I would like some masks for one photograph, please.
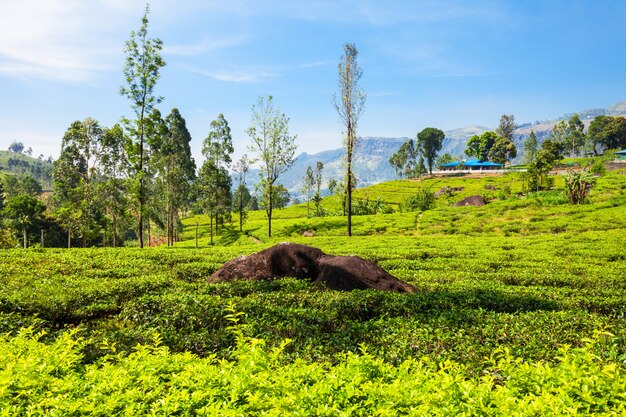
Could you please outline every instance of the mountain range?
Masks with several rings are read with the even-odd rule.
[[[363,187],[398,178],[388,160],[408,138],[364,137],[359,140],[355,154],[353,164],[357,182],[357,187]],[[297,198],[301,197],[302,179],[305,175],[308,165],[315,169],[316,163],[320,161],[324,164],[323,177],[323,189],[327,193],[326,184],[331,178],[342,180],[344,176],[344,158],[345,152],[342,147],[313,154],[303,153],[296,157],[291,167],[279,177],[278,182],[287,188],[291,196]],[[533,129],[540,144],[550,136],[553,126],[560,121],[569,119],[574,113],[570,113],[556,119],[519,124],[513,133],[513,139],[518,151],[518,156],[512,163],[521,161],[523,154],[523,143]],[[446,153],[458,157],[464,157],[464,152],[467,140],[471,137],[493,129],[483,126],[469,126],[446,131],[440,155]],[[584,110],[577,113],[587,126],[598,115],[622,116],[626,115],[626,102],[621,102],[606,108]],[[246,182],[250,189],[254,191],[254,185],[258,180],[259,170],[253,169],[248,172]],[[233,187],[237,187],[236,180],[233,175]]]

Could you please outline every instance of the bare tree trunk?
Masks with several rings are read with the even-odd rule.
[[[144,248],[143,223],[144,195],[143,161],[144,157],[144,115],[146,94],[144,90],[144,95],[142,104],[140,121],[141,125],[140,140],[140,154],[139,171],[140,175],[139,190],[139,209],[138,226],[139,244],[140,248]]]
[[[210,244],[213,245],[213,212],[211,209],[210,214]]]
[[[242,197],[243,199],[243,194],[240,190],[239,195],[239,216],[240,222],[239,220],[240,228],[240,232],[242,232],[243,218],[243,202]]]
[[[268,237],[272,238],[271,237],[271,223],[272,219],[273,201],[273,184],[270,184],[269,189],[268,210],[267,208],[266,212],[268,216]]]
[[[117,220],[116,216],[113,216],[113,239],[112,243],[114,248],[116,247],[116,243],[117,227]]]
[[[27,234],[26,228],[24,228],[23,233],[23,248],[26,249],[28,247]]]
[[[352,236],[352,223],[351,219],[352,211],[352,177],[351,168],[352,150],[351,146],[348,150],[347,177],[347,214],[348,218],[347,227],[348,236]],[[350,140],[350,138],[347,139]]]

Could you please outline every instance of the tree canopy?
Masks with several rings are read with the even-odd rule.
[[[432,169],[437,157],[438,153],[441,149],[445,135],[443,131],[437,128],[427,127],[417,134],[417,147],[421,155],[423,155],[428,166],[429,173],[432,174]]]

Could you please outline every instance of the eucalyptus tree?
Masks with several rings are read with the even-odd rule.
[[[314,200],[316,208],[316,214],[318,217],[322,216],[321,200],[322,200],[321,194],[322,178],[322,172],[324,168],[324,165],[322,161],[316,161],[316,168],[314,177],[314,181],[316,189],[316,193],[314,197]]]
[[[499,121],[499,125],[496,130],[496,134],[510,141],[514,140],[513,139],[513,132],[517,126],[515,120],[514,115],[509,115],[503,114]]]
[[[358,121],[364,109],[366,99],[366,95],[360,85],[360,80],[362,76],[362,70],[357,61],[358,52],[355,45],[347,42],[344,46],[344,52],[338,65],[338,73],[339,97],[334,96],[334,106],[339,116],[340,121],[344,128],[344,144],[346,151],[346,173],[345,177],[346,185],[345,189],[347,193],[347,214],[348,218],[347,229],[348,236],[352,236],[352,191],[353,187],[352,183],[353,179],[352,164],[353,155],[357,145],[357,133]]]
[[[247,155],[243,155],[237,162],[234,167],[234,170],[238,178],[238,185],[234,197],[233,206],[239,214],[239,223],[240,231],[243,231],[243,222],[247,215],[247,208],[251,198],[250,193],[246,185],[246,175],[250,167]]]
[[[570,156],[573,157],[578,153],[585,143],[584,125],[580,118],[578,114],[574,114],[567,122],[567,136],[568,148],[571,144],[571,151]]]
[[[309,165],[306,170],[305,174],[302,179],[302,184],[301,191],[305,194],[306,198],[307,208],[307,217],[311,216],[310,215],[310,207],[311,195],[313,188],[315,185],[315,179],[312,167]]]
[[[57,215],[68,233],[68,242],[70,241],[72,232],[76,233],[82,240],[84,245],[90,240],[98,236],[103,227],[104,216],[103,209],[103,203],[98,192],[97,183],[102,180],[101,173],[102,158],[105,153],[105,129],[101,128],[97,121],[89,118],[82,121],[74,121],[63,135],[60,157],[53,163],[54,197]]]
[[[445,135],[443,131],[437,128],[427,127],[417,134],[417,144],[416,148],[419,149],[419,153],[423,156],[428,166],[429,173],[432,174],[432,169],[437,157],[438,153],[441,149]]]
[[[514,143],[510,139],[500,136],[498,136],[489,151],[488,156],[488,160],[494,162],[504,165],[508,161],[513,158],[517,157],[517,149]]]
[[[132,165],[134,179],[138,183],[134,193],[138,204],[137,219],[138,238],[140,247],[144,247],[144,204],[146,200],[145,183],[145,140],[146,118],[152,111],[155,105],[162,101],[162,97],[155,95],[154,88],[160,76],[160,70],[165,64],[160,54],[163,45],[161,39],[148,37],[148,22],[149,7],[146,5],[139,32],[132,31],[129,40],[125,43],[126,63],[123,70],[127,86],[121,86],[120,93],[128,98],[131,103],[131,107],[135,114],[135,118],[133,122],[127,120],[126,124],[131,133],[132,141],[128,146],[129,159]]]
[[[292,165],[297,147],[295,142],[296,136],[289,133],[289,120],[274,103],[272,95],[266,98],[260,97],[252,109],[252,117],[251,124],[247,131],[252,141],[249,148],[256,156],[253,161],[260,163],[260,186],[262,197],[261,204],[265,209],[268,220],[268,236],[271,237],[271,229],[272,213],[275,206],[277,194],[276,189],[276,182],[280,174],[284,172]]]
[[[19,236],[20,234],[23,238],[23,248],[28,247],[29,237],[36,233],[45,221],[44,217],[45,205],[35,197],[27,194],[21,194],[7,200],[5,206],[2,211],[2,216],[4,225],[15,232]]]
[[[588,144],[588,148],[593,151],[596,156],[600,148],[607,149],[621,149],[626,147],[626,119],[621,116],[604,116],[602,115],[595,118],[590,124],[587,136]]]
[[[103,179],[97,184],[98,194],[103,204],[104,211],[110,231],[105,230],[105,242],[108,235],[113,247],[117,246],[121,235],[127,230],[131,229],[132,219],[130,213],[131,203],[129,197],[129,182],[127,176],[129,165],[124,146],[126,139],[123,128],[118,124],[104,130],[102,146],[103,150],[100,163],[100,175]]]
[[[205,159],[200,171],[199,178],[200,189],[198,198],[201,209],[210,215],[211,244],[213,235],[213,222],[215,218],[215,229],[218,233],[220,218],[230,213],[232,196],[230,192],[232,181],[227,169],[232,161],[231,155],[234,151],[232,140],[231,130],[223,114],[219,114],[216,120],[212,121],[210,125],[210,131],[203,143],[202,153]]]
[[[488,160],[488,156],[491,148],[499,137],[494,131],[488,131],[483,133],[479,136],[474,134],[468,141],[466,145],[465,154],[470,157],[475,157],[478,159],[483,161]]]
[[[419,150],[412,138],[405,142],[404,142],[394,154],[390,157],[389,162],[394,169],[396,175],[403,176],[409,176],[415,172],[416,164],[416,160]]]
[[[526,164],[530,164],[534,162],[536,158],[538,149],[538,141],[534,130],[531,130],[528,138],[524,142],[524,161]]]
[[[174,226],[178,219],[178,213],[185,204],[189,203],[190,197],[191,184],[195,177],[195,162],[192,157],[190,146],[191,136],[186,126],[185,120],[177,109],[173,108],[164,121],[164,128],[155,153],[155,162],[164,193],[166,209],[166,218],[167,240],[168,246],[172,246],[174,242]]]

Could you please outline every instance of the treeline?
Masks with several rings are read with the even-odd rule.
[[[395,170],[397,175],[416,177],[426,173],[432,174],[433,167],[440,168],[447,163],[458,161],[457,169],[463,168],[463,161],[447,153],[439,156],[445,137],[444,131],[436,128],[428,127],[417,134],[416,141],[410,140],[401,145],[398,151],[391,156],[389,162]],[[513,141],[513,133],[516,126],[514,115],[502,115],[498,127],[495,131],[488,131],[479,136],[475,135],[468,140],[465,151],[466,156],[475,158],[481,161],[494,162],[503,165],[517,156],[517,149]]]
[[[231,220],[232,212],[237,213],[240,231],[250,209],[269,208],[271,198],[272,209],[285,207],[289,201],[288,191],[273,178],[272,196],[268,197],[262,186],[259,197],[252,194],[244,182],[251,162],[245,155],[233,166],[232,155],[234,151],[229,124],[221,113],[211,124],[209,132],[203,143],[202,152],[205,160],[198,171],[190,149],[191,136],[179,111],[174,109],[164,118],[156,108],[144,121],[144,143],[141,147],[120,123],[108,128],[91,118],[71,123],[63,137],[60,156],[52,165],[53,194],[43,198],[41,185],[31,176],[16,177],[8,175],[0,185],[0,217],[5,227],[2,237],[5,247],[15,246],[18,239],[25,247],[36,243],[47,246],[120,246],[126,241],[138,241],[138,212],[142,213],[144,239],[148,242],[173,244],[182,229],[181,217],[190,212],[208,214],[212,233]],[[255,137],[270,139],[274,133],[263,126],[274,117],[284,117],[273,104],[272,98],[260,100],[266,120],[255,126]],[[258,156],[261,161],[290,156],[288,152],[274,152],[267,149]],[[234,193],[229,168],[237,172],[238,184]],[[284,169],[290,162],[275,161],[274,173]],[[282,133],[288,135],[286,122]],[[286,139],[294,147],[292,137]]]
[[[125,118],[113,127],[105,127],[93,118],[73,122],[63,136],[60,155],[52,167],[53,195],[43,199],[40,195],[42,190],[25,177],[14,182],[6,182],[0,191],[0,218],[4,227],[0,234],[0,247],[14,247],[21,239],[24,247],[36,243],[47,246],[118,246],[128,241],[136,241],[140,247],[155,240],[154,227],[172,246],[182,228],[180,217],[191,211],[209,214],[212,232],[229,220],[233,210],[239,213],[240,230],[249,208],[264,208],[268,215],[268,233],[271,237],[272,209],[285,205],[285,189],[276,180],[292,163],[296,147],[295,137],[289,133],[288,119],[274,103],[272,97],[262,98],[253,106],[251,125],[247,132],[251,139],[250,149],[261,166],[261,182],[255,199],[245,185],[245,177],[251,162],[245,156],[232,167],[239,175],[239,185],[235,193],[231,192],[232,182],[229,171],[234,150],[229,125],[222,113],[212,122],[202,150],[205,161],[198,171],[189,146],[191,138],[184,119],[175,107],[165,118],[155,106],[163,100],[153,92],[161,69],[165,64],[160,55],[162,41],[148,37],[148,6],[139,30],[132,33],[126,44],[125,84],[120,93],[129,99],[134,115],[133,119]],[[24,145],[15,143],[10,151],[21,153]]]
[[[531,180],[530,188],[542,189],[541,180],[560,161],[567,156],[573,158],[585,156],[598,156],[607,151],[626,148],[626,118],[619,116],[599,116],[593,119],[587,127],[587,129],[577,113],[567,120],[562,120],[554,126],[548,139],[540,143],[533,129],[523,143],[524,152],[522,162],[527,165]],[[440,168],[445,164],[457,161],[457,169],[463,169],[463,157],[447,154],[439,155],[445,135],[440,129],[427,128],[417,134],[417,140],[411,139],[403,144],[389,160],[397,175],[416,177],[428,172],[432,173],[432,166]],[[514,131],[517,127],[514,116],[505,114],[501,116],[498,128],[494,131],[489,131],[470,137],[466,144],[465,156],[474,158],[480,161],[494,162],[503,165],[517,157],[518,151],[514,141]]]

